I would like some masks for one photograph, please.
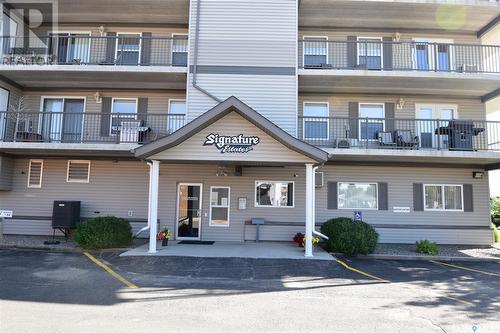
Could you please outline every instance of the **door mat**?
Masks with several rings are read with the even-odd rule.
[[[183,240],[177,243],[179,244],[183,244],[198,245],[213,245],[214,243],[214,241],[205,241],[187,240]]]

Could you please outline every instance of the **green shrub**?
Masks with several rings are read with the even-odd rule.
[[[500,232],[496,226],[492,223],[491,222],[491,226],[493,230],[494,238],[495,243],[500,243]]]
[[[132,236],[131,227],[128,221],[125,219],[112,216],[108,216],[104,217],[99,217],[88,220],[79,224],[76,230],[75,236],[75,240],[79,245],[80,247],[88,249],[98,249],[118,247],[124,247],[130,245],[132,241]]]
[[[494,216],[500,216],[500,198],[496,197],[491,197],[490,200],[490,205],[491,215]]]
[[[431,242],[427,240],[416,241],[416,252],[419,253],[431,255],[437,255],[438,253],[438,247],[435,242]]]
[[[345,217],[330,219],[321,226],[321,232],[330,238],[325,243],[328,251],[342,253],[347,255],[366,254],[373,253],[377,244],[378,238],[378,234],[373,227],[366,223],[361,221],[354,221],[353,219]]]

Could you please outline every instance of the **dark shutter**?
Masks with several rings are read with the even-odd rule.
[[[294,189],[293,187],[293,183],[289,183],[288,186],[287,207],[288,206],[292,206],[294,205],[293,200],[294,195],[293,193]]]
[[[144,97],[140,97],[139,99],[138,97],[138,107],[137,105],[138,120],[142,121],[141,122],[141,125],[145,125],[147,120],[148,99],[149,98]]]
[[[349,102],[348,106],[349,112],[349,137],[355,139],[359,137],[359,118],[359,103],[357,102]]]
[[[413,186],[413,199],[414,211],[422,211],[424,210],[423,189],[423,184],[419,183],[414,183]]]
[[[150,65],[151,52],[151,48],[152,40],[151,41],[152,33],[150,32],[143,32],[141,37],[145,37],[142,40],[142,44],[141,57],[140,64],[144,66]]]
[[[393,66],[393,46],[392,41],[393,41],[392,37],[383,37],[383,69],[386,70],[392,70]]]
[[[112,98],[110,97],[102,97],[101,112],[102,113],[101,118],[101,125],[100,132],[101,136],[109,136],[110,132],[111,113],[112,103]]]
[[[386,122],[385,127],[385,131],[394,131],[394,127],[395,109],[395,103],[385,103],[385,116]]]
[[[353,69],[357,64],[358,63],[357,58],[357,37],[355,36],[348,36],[347,39],[347,64],[348,68]]]
[[[336,182],[328,182],[327,185],[327,208],[330,209],[338,209],[337,194],[337,189],[338,183]]]
[[[378,183],[378,209],[381,210],[387,210],[389,209],[388,200],[388,183]]]
[[[463,193],[464,211],[467,212],[472,212],[474,211],[473,206],[473,188],[472,184],[463,184]]]
[[[353,69],[358,63],[358,45],[357,40],[359,39],[355,36],[348,36],[347,39],[347,68],[349,68]]]
[[[116,39],[117,34],[114,32],[107,32],[106,35],[107,35],[106,42],[106,53],[105,64],[114,64],[115,62]]]

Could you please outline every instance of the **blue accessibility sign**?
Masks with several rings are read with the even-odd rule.
[[[355,211],[354,214],[354,220],[357,221],[362,221],[362,212],[360,211]]]

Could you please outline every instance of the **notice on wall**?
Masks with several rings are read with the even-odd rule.
[[[245,210],[246,208],[246,197],[241,197],[239,198],[238,199],[238,209],[241,210]]]
[[[363,218],[362,213],[361,211],[355,211],[354,214],[353,218],[355,222],[356,221],[362,221]]]
[[[410,207],[398,207],[394,206],[393,208],[393,212],[396,213],[410,213]]]
[[[0,218],[12,218],[13,214],[13,211],[9,210],[0,210]]]

